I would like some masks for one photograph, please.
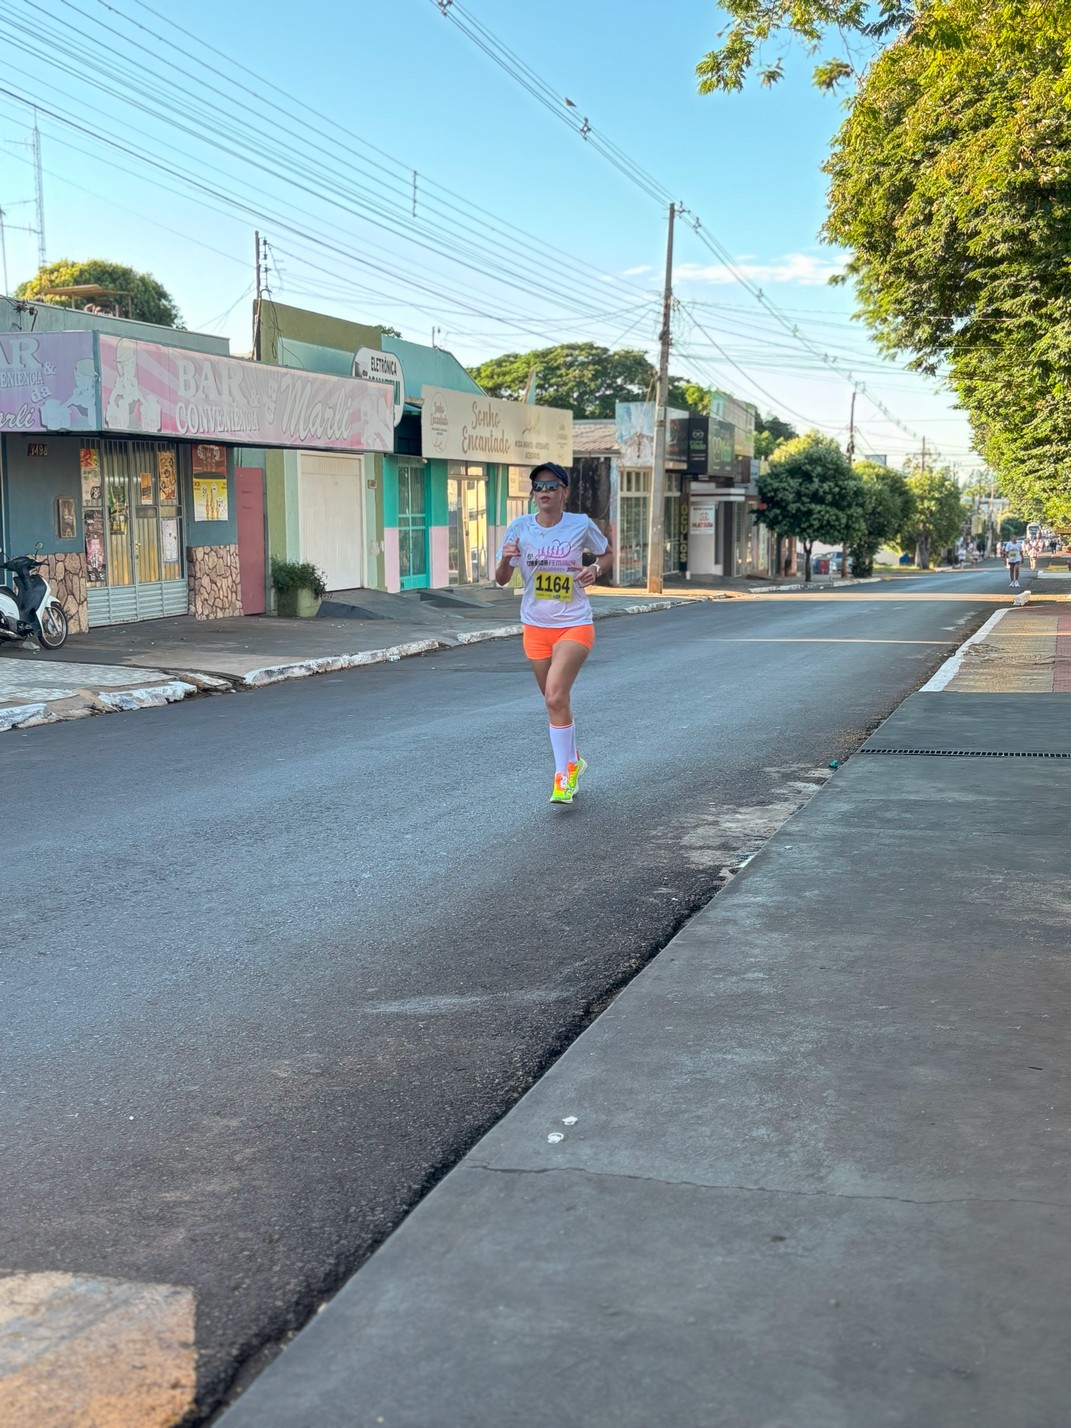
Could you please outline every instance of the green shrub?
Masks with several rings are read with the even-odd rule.
[[[273,556],[271,563],[271,580],[274,589],[279,595],[302,589],[311,590],[313,594],[321,598],[326,594],[326,585],[323,573],[311,562],[298,562],[284,561]]]

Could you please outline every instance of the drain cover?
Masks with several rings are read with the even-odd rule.
[[[998,751],[971,749],[877,748],[863,747],[857,753],[864,755],[946,757],[977,758],[1027,758],[1050,759],[1071,759],[1071,753],[1065,752],[1021,751]]]

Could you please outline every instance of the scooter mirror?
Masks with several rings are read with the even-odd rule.
[[[38,554],[39,555],[43,547],[43,542],[39,541],[36,545],[34,551],[35,558]]]

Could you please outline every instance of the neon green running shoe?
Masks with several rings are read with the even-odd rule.
[[[578,754],[576,762],[570,762],[568,766],[568,785],[571,792],[575,795],[579,790],[579,780],[586,771],[588,767],[585,760]]]
[[[571,805],[573,798],[573,790],[570,784],[568,776],[556,772],[550,802],[554,804]]]

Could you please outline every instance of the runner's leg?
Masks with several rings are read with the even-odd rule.
[[[529,660],[541,694],[545,696],[547,680],[551,665],[551,658],[535,660]]]
[[[589,652],[586,646],[571,640],[560,640],[554,647],[544,690],[549,718],[554,723],[560,725],[573,724],[573,719],[570,701],[571,689]]]
[[[568,764],[576,762],[575,728],[570,701],[571,688],[588,654],[588,649],[578,642],[562,639],[554,646],[544,692],[551,729],[551,742],[555,748],[556,772],[568,774]]]

